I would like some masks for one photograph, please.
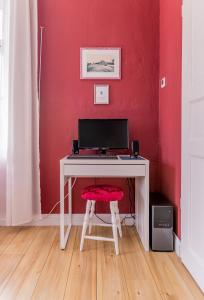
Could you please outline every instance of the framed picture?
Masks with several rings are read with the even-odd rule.
[[[80,78],[83,79],[121,79],[121,48],[81,48],[80,51]]]
[[[104,85],[100,84],[102,85],[94,85],[94,104],[109,104],[109,85]]]

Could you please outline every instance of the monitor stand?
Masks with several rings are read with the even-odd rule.
[[[100,156],[101,155],[107,155],[107,152],[108,148],[103,148],[99,149]]]

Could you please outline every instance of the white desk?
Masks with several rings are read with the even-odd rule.
[[[145,159],[137,160],[123,160],[118,157],[118,160],[88,159],[68,159],[66,157],[60,160],[60,248],[65,250],[72,224],[72,198],[71,179],[74,177],[100,177],[135,178],[135,225],[145,250],[149,251],[149,161]],[[69,192],[68,201],[68,227],[65,231],[64,191],[64,186],[67,179],[68,181],[68,188]]]

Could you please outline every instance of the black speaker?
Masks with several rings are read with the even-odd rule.
[[[73,140],[72,143],[72,153],[75,154],[79,154],[78,140]]]
[[[133,140],[135,141],[132,141],[131,149],[132,153],[132,157],[133,156],[137,157],[139,154],[139,141],[137,140]]]

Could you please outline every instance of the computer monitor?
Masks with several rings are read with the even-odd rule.
[[[102,150],[103,154],[108,149],[125,149],[129,148],[129,140],[128,123],[128,119],[79,119],[78,124],[78,129],[79,149],[97,149]]]

